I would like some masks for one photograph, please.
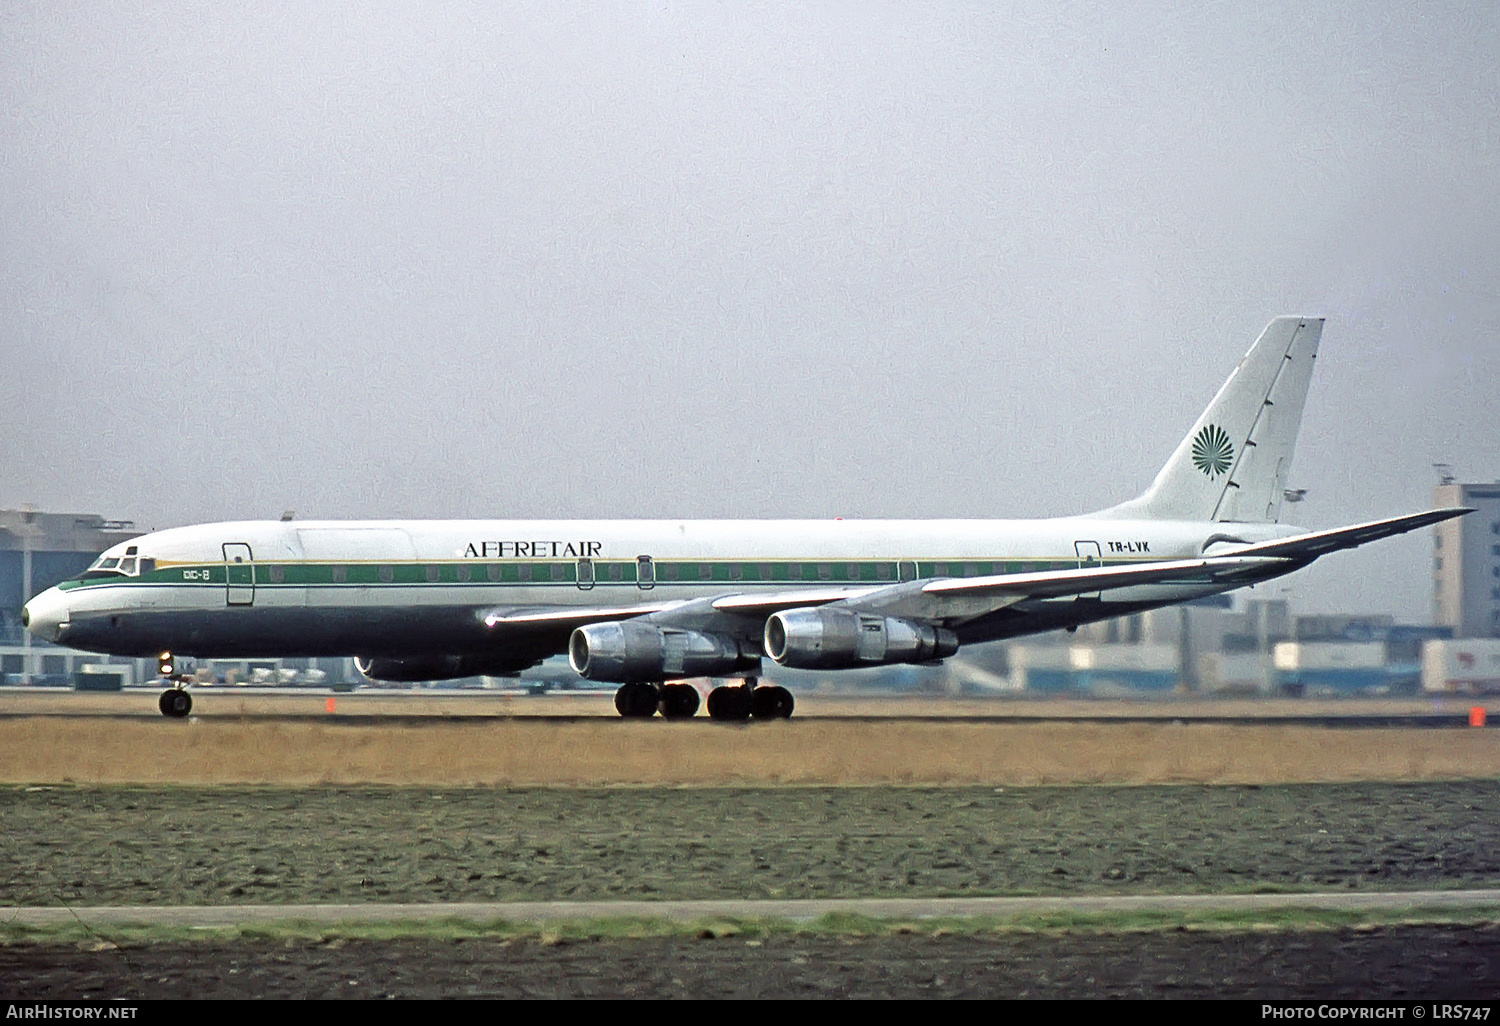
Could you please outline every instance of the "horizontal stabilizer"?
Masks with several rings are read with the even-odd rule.
[[[1306,534],[1268,542],[1219,550],[1215,555],[1280,557],[1305,563],[1330,552],[1352,548],[1373,541],[1429,526],[1473,512],[1472,508],[1455,507],[1435,510]]]

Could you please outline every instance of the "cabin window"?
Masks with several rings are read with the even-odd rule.
[[[889,564],[879,562],[876,566],[876,575],[878,580],[887,581],[891,579],[891,568]]]
[[[553,564],[551,567],[551,579],[554,581],[563,581],[566,577],[564,564]]]
[[[461,583],[470,581],[471,575],[471,570],[468,564],[459,564],[455,569],[455,577],[457,581]]]
[[[935,563],[933,571],[935,577],[947,577],[949,572],[947,563]]]
[[[623,567],[619,564],[610,564],[608,570],[610,581],[619,582],[623,580]]]
[[[817,565],[817,575],[820,580],[831,580],[833,575],[831,564],[822,563]]]
[[[712,580],[713,573],[711,564],[700,564],[698,568],[698,575],[700,580]]]
[[[436,565],[428,565],[426,568],[426,580],[430,583],[435,583],[439,581],[440,577],[440,568]]]
[[[730,565],[730,579],[736,581],[742,580],[744,575],[744,570],[742,565],[736,563]]]
[[[803,575],[803,569],[801,563],[793,563],[788,566],[788,577],[792,580],[801,580]]]
[[[861,573],[861,566],[856,563],[849,563],[846,568],[848,579],[856,581],[860,579]]]
[[[533,577],[533,570],[531,564],[522,564],[517,566],[517,574],[518,580],[525,582],[531,581]]]
[[[394,567],[387,565],[379,566],[378,574],[379,580],[384,583],[391,583],[394,579]]]
[[[332,568],[332,581],[335,583],[346,583],[348,578],[348,567],[341,565],[337,565]]]
[[[661,571],[660,575],[663,580],[674,581],[678,580],[679,574],[679,567],[675,564],[666,564],[661,567]]]
[[[285,568],[281,565],[273,565],[267,568],[268,576],[270,583],[277,584],[284,583],[285,577]]]

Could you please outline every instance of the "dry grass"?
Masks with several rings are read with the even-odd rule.
[[[816,718],[735,727],[707,722],[623,722],[613,717],[608,696],[546,699],[338,696],[338,716],[327,716],[324,696],[199,695],[192,721],[168,722],[156,714],[154,694],[67,696],[69,713],[90,712],[82,719],[24,707],[8,694],[0,708],[0,783],[77,783],[527,785],[913,784],[1260,783],[1500,778],[1500,732],[1490,730],[1395,728],[1364,729],[1289,725],[978,721],[955,718],[842,722],[815,701]],[[1040,714],[1008,703],[979,703],[992,718],[1000,708],[1023,716]],[[1065,715],[1066,704],[1047,704],[1048,714]],[[1090,716],[1102,714],[1100,703],[1082,703]],[[403,722],[386,723],[372,717],[398,713]],[[1146,711],[1164,712],[1188,707],[1151,705]]]

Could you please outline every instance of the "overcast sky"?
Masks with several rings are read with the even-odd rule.
[[[1328,317],[1291,480],[1310,494],[1289,516],[1318,528],[1428,508],[1440,460],[1465,480],[1500,479],[1500,7],[1493,3],[1098,4],[339,4],[73,4],[47,0],[0,6],[0,506],[96,512],[151,528],[220,519],[306,517],[1025,517],[1089,512],[1142,490],[1268,319],[1286,313]],[[1303,612],[1356,611],[1429,619],[1431,540],[1428,532],[1328,558],[1271,588]]]

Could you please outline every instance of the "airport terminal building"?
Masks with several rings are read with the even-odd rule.
[[[1458,638],[1500,638],[1500,483],[1460,483],[1445,479],[1435,490],[1435,503],[1440,506],[1465,506],[1477,510],[1472,514],[1442,523],[1434,529],[1433,597],[1434,623],[1452,628]]]
[[[46,513],[32,509],[0,510],[0,683],[71,683],[82,665],[105,662],[104,658],[48,644],[31,636],[22,626],[21,611],[28,599],[87,568],[103,550],[140,533],[129,520],[110,520],[96,514]]]

